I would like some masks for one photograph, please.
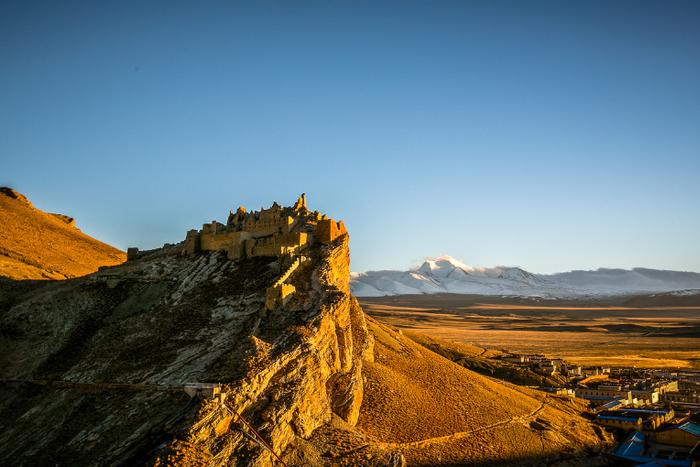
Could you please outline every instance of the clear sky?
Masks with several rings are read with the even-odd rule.
[[[310,207],[345,220],[351,233],[353,270],[407,267],[424,256],[449,254],[476,266],[517,265],[535,272],[634,266],[700,271],[700,1],[643,2],[410,1],[94,2],[0,1],[0,183],[18,188],[41,209],[73,215],[84,232],[122,248],[132,245],[148,248],[182,240],[186,231],[213,219],[224,221],[229,210],[241,204],[256,209],[276,201],[289,206],[301,192],[307,192]]]

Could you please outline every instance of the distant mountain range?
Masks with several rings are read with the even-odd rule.
[[[428,258],[417,268],[405,271],[385,270],[351,274],[351,289],[356,296],[363,297],[394,295],[445,293],[488,295],[562,298],[584,296],[607,296],[646,293],[676,292],[680,294],[700,293],[700,273],[637,268],[631,270],[602,268],[590,271],[579,270],[548,275],[531,273],[519,267],[474,268],[447,255],[435,258]]]

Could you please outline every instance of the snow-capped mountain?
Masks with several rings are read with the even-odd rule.
[[[700,294],[700,273],[636,268],[631,270],[615,269],[600,269],[592,271],[574,271],[547,275],[530,273],[518,267],[508,267],[478,268],[470,266],[449,256],[427,258],[419,267],[406,271],[385,270],[351,274],[351,289],[356,296],[365,297],[393,295],[443,293],[545,297],[607,296],[640,293],[652,293],[696,289]]]

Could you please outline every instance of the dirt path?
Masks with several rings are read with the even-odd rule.
[[[539,407],[530,413],[525,415],[511,417],[489,425],[484,426],[471,430],[462,432],[458,432],[448,435],[411,442],[401,443],[395,443],[377,442],[372,444],[385,448],[423,448],[435,444],[451,441],[463,439],[476,433],[493,430],[512,423],[529,421],[536,417],[546,406],[546,402],[541,401]]]

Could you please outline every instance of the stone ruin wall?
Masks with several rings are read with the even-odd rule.
[[[203,225],[202,230],[189,230],[180,251],[190,255],[196,254],[202,251],[226,251],[228,259],[235,260],[256,257],[296,258],[295,264],[304,260],[298,255],[303,248],[314,243],[329,245],[337,238],[348,233],[345,225],[317,212],[310,212],[306,206],[305,194],[302,195],[292,208],[283,208],[274,202],[271,208],[249,213],[241,206],[235,213],[231,212],[226,225],[215,221]],[[283,280],[268,289],[266,299],[266,308],[271,309],[284,304],[295,292],[294,286]],[[140,254],[137,248],[129,248],[127,260],[139,259]],[[348,289],[347,284],[337,284],[339,289],[347,293]]]
[[[284,208],[275,203],[268,209],[263,209],[258,212],[247,212],[242,206],[234,213],[230,213],[226,224],[215,221],[203,225],[201,230],[194,229],[187,232],[186,238],[178,250],[192,256],[202,251],[226,251],[229,259],[236,260],[260,256],[292,258],[308,245],[316,243],[327,244],[348,232],[342,220],[338,222],[316,211],[312,212],[307,209],[305,194],[302,194],[293,206]],[[130,248],[126,260],[136,260],[144,255],[136,248]]]
[[[335,220],[329,218],[318,220],[316,228],[316,236],[319,242],[324,243],[330,243],[341,235],[346,234],[347,230],[343,221],[336,222]]]
[[[278,233],[288,233],[293,225],[294,223],[294,218],[290,216],[284,216],[277,218],[277,216],[264,214],[272,214],[262,210],[260,216],[257,220],[251,212],[250,218],[244,221],[241,226],[242,230],[257,234],[261,236]]]
[[[305,246],[314,242],[329,243],[347,231],[343,222],[337,222],[318,213],[310,213],[306,207],[305,195],[303,194],[292,208],[283,208],[276,203],[270,208],[255,212],[247,212],[241,206],[235,214],[231,213],[226,225],[214,221],[204,225],[201,231],[189,231],[185,242],[184,251],[190,255],[200,251],[227,251],[229,259],[235,260],[248,257],[263,256],[277,257],[292,256]],[[296,216],[287,215],[288,212],[296,213]]]
[[[247,232],[230,232],[208,233],[202,232],[200,235],[200,250],[207,251],[228,250],[232,245],[242,243],[240,242],[245,239],[240,237],[244,237]]]

